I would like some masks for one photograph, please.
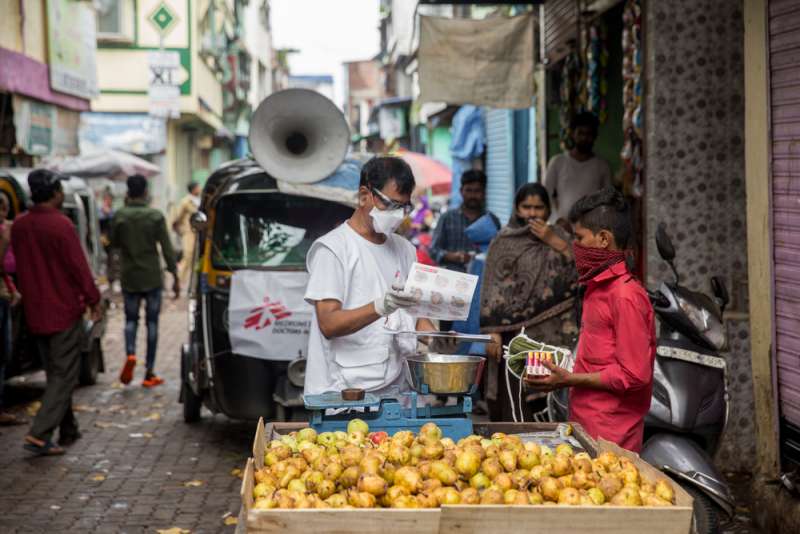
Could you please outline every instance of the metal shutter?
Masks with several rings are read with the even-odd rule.
[[[775,347],[779,402],[784,453],[791,456],[800,455],[800,3],[796,0],[771,0],[769,4],[769,40],[772,161],[772,218],[774,273]]]
[[[545,64],[549,66],[554,64],[567,55],[571,49],[570,42],[578,39],[578,0],[550,0],[543,5],[540,27],[541,39],[543,49],[542,54]]]
[[[486,112],[486,127],[487,149],[486,167],[487,181],[487,208],[495,214],[504,225],[511,215],[515,189],[513,141],[513,111],[491,109]]]

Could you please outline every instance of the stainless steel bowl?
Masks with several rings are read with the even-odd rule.
[[[479,383],[485,359],[478,356],[427,354],[410,357],[406,361],[407,376],[412,388],[418,392],[434,394],[446,394],[453,395],[469,393],[473,385]],[[427,385],[427,393],[423,388]]]

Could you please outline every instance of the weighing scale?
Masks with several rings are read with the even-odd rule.
[[[402,430],[409,430],[417,433],[424,424],[431,422],[440,427],[444,437],[449,437],[455,441],[473,434],[473,426],[471,417],[472,407],[472,395],[478,388],[474,384],[468,394],[458,396],[456,405],[436,407],[418,404],[418,394],[428,394],[426,385],[420,390],[379,396],[366,392],[364,399],[357,401],[343,401],[339,392],[332,392],[316,395],[308,395],[304,397],[305,409],[312,411],[309,425],[318,432],[346,431],[348,422],[357,416],[369,425],[370,432],[384,431],[391,435]],[[338,410],[336,414],[327,414],[327,410]],[[357,414],[350,410],[358,410]]]

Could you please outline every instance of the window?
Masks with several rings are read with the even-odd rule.
[[[134,34],[134,21],[135,15],[134,4],[134,0],[97,0],[95,3],[97,7],[97,32],[99,41],[114,42],[133,42],[135,37]]]
[[[284,269],[304,269],[306,253],[314,241],[347,219],[352,213],[352,208],[326,200],[275,193],[254,192],[228,195],[221,198],[216,208],[216,217],[213,238],[213,263],[215,267],[229,269],[261,267]]]

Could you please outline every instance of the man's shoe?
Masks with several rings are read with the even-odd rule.
[[[127,358],[125,363],[120,374],[120,382],[125,385],[129,384],[132,380],[133,376],[133,372],[137,362],[136,355],[129,355]]]
[[[154,387],[160,385],[164,383],[163,379],[155,375],[150,376],[145,378],[142,383],[142,386],[148,388]]]
[[[68,447],[72,445],[79,439],[83,436],[79,431],[74,433],[64,435],[59,437],[58,444],[62,447]]]

